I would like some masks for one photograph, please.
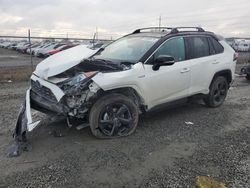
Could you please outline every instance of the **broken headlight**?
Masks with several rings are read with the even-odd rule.
[[[89,82],[91,78],[97,74],[97,72],[95,71],[93,72],[81,73],[73,77],[62,82],[57,84],[65,93],[65,94],[70,95],[76,95],[80,94],[83,89],[85,89]]]

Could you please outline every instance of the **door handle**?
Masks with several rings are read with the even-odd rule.
[[[183,68],[181,71],[181,73],[185,73],[190,71],[190,69],[188,68]]]
[[[211,63],[214,64],[219,64],[219,61],[215,60]]]

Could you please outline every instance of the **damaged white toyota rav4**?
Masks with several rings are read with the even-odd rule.
[[[19,114],[14,136],[18,140],[25,139],[26,132],[31,131],[37,126],[39,122],[33,122],[31,109],[52,115],[65,116],[69,122],[74,118],[88,123],[93,134],[100,138],[112,138],[130,135],[137,128],[139,113],[147,111],[158,105],[199,94],[203,94],[205,104],[210,107],[218,107],[224,102],[229,88],[233,80],[237,56],[234,51],[224,40],[213,33],[205,31],[201,28],[143,28],[125,36],[98,50],[85,47],[78,46],[47,58],[38,65],[31,77],[31,85],[26,94],[26,100]]]

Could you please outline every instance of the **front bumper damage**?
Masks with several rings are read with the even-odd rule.
[[[36,105],[36,97],[35,93],[41,94],[39,95],[44,95],[43,97],[50,92],[54,97],[55,102],[58,102],[64,95],[64,93],[60,88],[53,84],[43,80],[38,77],[32,74],[31,79],[31,88],[28,89],[26,93],[25,101],[20,110],[18,116],[14,133],[14,137],[15,139],[22,140],[23,134],[24,136],[26,132],[29,132],[33,130],[40,122],[41,121],[35,121],[34,123],[32,116],[31,108],[36,107],[34,108],[35,110],[38,105]],[[48,101],[47,101],[43,103],[41,100],[40,104],[46,104],[48,106],[52,105],[52,102]],[[47,90],[43,89],[46,88]]]
[[[8,149],[7,150],[7,156],[10,157],[15,157],[20,155],[22,151],[29,151],[31,148],[30,144],[27,142],[26,133],[33,130],[33,129],[39,125],[40,121],[37,121],[33,122],[32,117],[31,111],[30,94],[30,89],[28,89],[26,93],[25,101],[20,109],[16,123],[16,126],[13,135],[14,139],[14,143],[10,145]]]
[[[31,84],[31,88],[29,88],[26,92],[26,94],[24,102],[21,107],[19,112],[18,115],[13,135],[14,139],[14,143],[8,148],[7,153],[8,156],[11,157],[19,156],[22,151],[26,149],[26,151],[30,149],[30,144],[27,142],[26,133],[31,131],[35,129],[40,123],[41,122],[40,120],[36,121],[33,116],[32,109],[34,109],[43,112],[50,112],[50,108],[54,110],[59,108],[55,108],[56,105],[59,101],[64,95],[63,91],[58,87],[56,85],[43,80],[38,77],[34,75],[32,75],[31,80],[31,82],[37,84],[39,88],[43,89],[46,88],[51,91],[54,97],[55,102],[53,107],[53,102],[49,101],[42,97],[38,98],[40,96],[35,93],[40,93],[41,96],[42,91],[37,90],[37,88],[33,85],[35,84]]]
[[[25,100],[19,112],[17,120],[15,129],[13,135],[15,143],[9,148],[8,152],[8,156],[12,157],[14,156],[18,156],[22,150],[27,150],[28,147],[24,145],[27,144],[26,133],[33,130],[40,124],[40,120],[36,121],[33,115],[34,110],[47,114],[58,117],[59,116],[63,116],[68,119],[66,120],[70,128],[72,125],[69,121],[70,118],[79,118],[83,119],[86,115],[91,105],[92,105],[91,100],[96,96],[97,92],[100,88],[90,79],[82,84],[75,84],[73,92],[70,89],[63,91],[58,85],[42,79],[32,74],[31,81],[31,87],[26,91],[26,95]],[[76,96],[72,96],[72,93],[78,95]],[[69,91],[71,91],[71,93],[69,96]]]
[[[30,89],[28,89],[26,93],[26,96],[25,101],[21,108],[19,112],[18,117],[16,124],[16,126],[13,137],[17,139],[20,141],[22,141],[23,137],[27,131],[31,131],[41,122],[39,121],[33,122],[32,117],[31,111],[30,94]]]

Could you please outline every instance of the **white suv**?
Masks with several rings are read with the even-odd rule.
[[[100,49],[90,48],[85,45],[80,45],[47,58],[39,64],[31,77],[31,88],[27,91],[25,104],[21,110],[18,119],[15,132],[15,138],[22,139],[26,132],[37,126],[39,122],[33,122],[31,108],[48,114],[65,116],[68,120],[70,126],[73,118],[88,123],[94,136],[104,138],[127,136],[134,132],[137,126],[139,114],[147,111],[158,105],[199,94],[203,94],[205,104],[210,107],[218,107],[224,102],[229,87],[233,80],[237,57],[233,49],[221,38],[210,32],[206,32],[201,28],[146,28],[137,30],[130,34],[125,36]]]

